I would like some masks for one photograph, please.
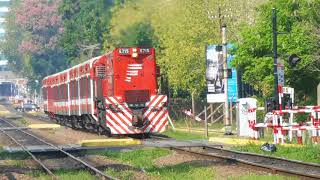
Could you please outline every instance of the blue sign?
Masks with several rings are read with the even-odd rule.
[[[228,66],[228,68],[231,68],[232,72],[232,78],[228,78],[228,98],[229,102],[236,102],[238,98],[238,90],[237,77],[237,73],[236,69],[231,66],[231,62],[233,61],[234,57],[234,55],[230,55],[229,53],[227,60]]]

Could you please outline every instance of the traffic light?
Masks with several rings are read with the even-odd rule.
[[[300,60],[302,59],[295,54],[293,54],[289,56],[288,61],[289,59],[289,64],[290,68],[291,68],[295,67]]]

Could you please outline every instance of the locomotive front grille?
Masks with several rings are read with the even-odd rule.
[[[149,90],[128,90],[126,91],[125,92],[125,99],[126,103],[131,104],[144,104],[150,100],[150,97]]]

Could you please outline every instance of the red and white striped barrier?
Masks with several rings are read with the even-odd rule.
[[[292,100],[291,102],[293,103],[294,95],[294,89],[289,87],[282,87],[280,84],[278,87],[278,93],[279,110],[274,110],[271,114],[267,114],[265,120],[271,120],[271,122],[260,123],[256,124],[255,121],[250,123],[249,122],[249,127],[255,132],[252,134],[252,138],[257,138],[259,128],[272,128],[274,136],[274,143],[278,144],[281,143],[285,143],[288,135],[289,142],[292,142],[293,138],[293,132],[296,131],[296,138],[298,143],[302,145],[302,134],[308,132],[310,133],[311,137],[313,143],[320,143],[320,106],[296,106],[291,109],[282,109],[282,99],[284,96],[284,94],[289,94]],[[294,123],[293,119],[293,115],[298,113],[306,113],[310,114],[311,121],[301,125]],[[284,122],[284,115],[289,115],[288,122]]]
[[[272,116],[272,123],[259,123],[254,125],[250,124],[250,128],[252,128],[257,134],[259,128],[272,128],[274,135],[274,143],[278,144],[286,142],[286,135],[291,143],[293,139],[293,132],[296,131],[296,138],[298,143],[302,145],[302,132],[309,132],[313,143],[320,143],[320,106],[305,106],[301,108],[281,110],[274,110]],[[311,121],[306,123],[302,125],[293,122],[293,113],[306,113],[310,114]],[[289,114],[289,122],[287,123],[283,121],[283,117],[285,114]],[[253,135],[252,138],[257,138],[256,135]]]

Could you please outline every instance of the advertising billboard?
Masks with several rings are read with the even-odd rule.
[[[213,45],[209,45],[207,46],[206,47],[206,76],[208,91],[207,95],[207,99],[208,103],[211,103],[224,102],[224,89],[223,68],[223,57],[222,50],[221,46]]]
[[[206,73],[207,89],[207,102],[210,103],[218,103],[225,102],[225,97],[224,93],[225,89],[224,85],[223,68],[223,61],[222,46],[214,45],[210,45],[206,46]],[[228,97],[229,101],[234,102],[236,102],[238,97],[237,80],[237,76],[236,69],[231,67],[230,63],[231,63],[234,58],[234,56],[228,54],[227,60],[228,64],[228,68],[231,68],[232,78],[228,78]],[[228,49],[232,48],[232,44],[227,46]]]

